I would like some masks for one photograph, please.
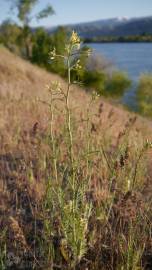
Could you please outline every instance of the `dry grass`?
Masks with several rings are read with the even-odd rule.
[[[43,225],[41,213],[41,201],[45,192],[45,182],[47,177],[46,160],[49,156],[50,149],[46,143],[50,118],[49,110],[45,102],[49,101],[49,95],[45,86],[51,82],[58,80],[64,89],[67,83],[56,75],[47,72],[27,62],[12,54],[4,48],[0,48],[0,161],[0,198],[1,230],[4,231],[7,227],[6,240],[8,247],[8,252],[13,252],[14,256],[25,258],[30,258],[37,269],[41,269],[35,253],[35,246],[37,243],[34,237],[35,235],[39,236]],[[115,179],[113,179],[112,185],[118,196],[115,203],[112,208],[112,212],[115,217],[109,216],[110,223],[113,229],[111,237],[112,245],[107,237],[108,234],[102,235],[104,227],[100,226],[100,221],[94,225],[91,219],[90,226],[95,226],[95,233],[101,236],[91,245],[85,261],[90,260],[87,256],[91,256],[95,264],[86,266],[82,260],[82,266],[80,265],[78,269],[117,269],[114,261],[110,261],[120,253],[120,246],[118,246],[118,235],[122,236],[120,231],[126,229],[128,220],[134,221],[138,208],[143,212],[147,206],[145,201],[151,199],[151,172],[149,168],[141,190],[137,187],[136,193],[124,193],[125,187],[121,192],[122,178],[126,176],[121,167],[127,166],[130,167],[135,165],[135,157],[138,152],[134,152],[134,149],[141,148],[146,138],[151,139],[152,123],[145,119],[124,110],[120,105],[116,106],[101,98],[92,106],[91,111],[92,116],[90,133],[93,141],[98,145],[103,141],[107,157],[114,156],[122,140],[127,140],[127,144],[126,156],[120,155],[115,164],[116,176],[118,180],[118,185],[116,188]],[[98,164],[99,160],[95,156],[93,167],[92,176],[92,180],[88,197],[93,199],[94,205],[102,204],[105,201],[111,200],[111,192],[108,187],[107,180],[109,176],[108,166],[104,164]],[[77,122],[80,122],[79,127],[76,131],[76,147],[75,151],[79,153],[80,149],[83,145],[84,141],[84,130],[86,109],[90,99],[89,95],[77,86],[73,86],[70,102]],[[59,102],[58,109],[59,112],[56,117],[55,133],[58,134],[56,139],[63,150],[61,162],[66,159],[66,154],[64,151],[62,128],[64,119],[62,106]],[[148,163],[143,164],[143,169],[147,166],[151,167],[151,153],[149,150],[148,157]],[[101,266],[97,257],[104,253]],[[104,243],[96,255],[95,251],[100,246],[101,240]],[[14,261],[10,269],[18,269]],[[106,268],[103,261],[109,261]],[[107,249],[108,244],[113,251]],[[147,245],[148,252],[144,256],[148,256],[149,249]],[[142,178],[139,173],[138,178]],[[37,226],[35,230],[35,223]]]
[[[28,125],[28,129],[32,128],[32,126],[37,120],[44,127],[47,123],[48,119],[46,106],[38,102],[37,99],[48,100],[49,96],[45,86],[51,82],[56,81],[60,81],[64,89],[66,84],[66,83],[55,74],[51,74],[40,68],[34,66],[14,55],[4,48],[1,48],[0,53],[0,85],[1,107],[1,112],[0,110],[1,118],[0,124],[1,126],[1,130],[5,130],[7,124],[12,130],[15,124],[22,129],[22,126]],[[101,99],[93,109],[93,112],[95,116],[95,120],[99,127],[99,133],[106,130],[116,138],[121,131],[124,130],[126,124],[130,118],[134,117],[134,115],[122,109],[120,105],[114,106],[103,99]],[[76,111],[76,115],[84,112],[86,105],[89,101],[89,96],[77,86],[74,86],[72,90],[72,96],[71,101],[72,105]],[[152,126],[151,122],[138,116],[134,127],[134,131],[145,136],[145,138],[148,138],[151,131]],[[101,114],[97,109],[101,103]],[[12,123],[10,127],[9,122]],[[15,127],[15,134],[16,132],[16,126]],[[100,113],[100,117],[97,116]]]

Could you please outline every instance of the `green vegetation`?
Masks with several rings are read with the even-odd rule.
[[[54,14],[54,10],[53,10],[52,6],[49,5],[45,8],[37,13],[34,17],[30,15],[33,8],[38,2],[38,0],[13,0],[12,3],[12,9],[15,9],[17,12],[17,16],[20,21],[22,25],[22,31],[20,37],[22,43],[21,45],[24,50],[24,56],[28,59],[30,59],[31,55],[32,34],[29,23],[35,18],[38,20],[42,19],[50,15]]]
[[[148,34],[144,34],[142,35],[126,36],[122,36],[118,37],[114,36],[103,36],[103,37],[101,36],[89,38],[84,39],[84,43],[104,43],[119,42],[123,43],[124,42],[130,42],[128,43],[135,42],[152,42],[152,35]]]
[[[139,112],[145,116],[150,117],[152,117],[152,74],[145,74],[140,77],[137,89],[137,99],[139,108]]]
[[[0,42],[12,51],[29,60],[33,63],[45,68],[49,71],[56,73],[67,79],[67,71],[64,62],[64,58],[57,59],[53,62],[54,61],[48,62],[48,56],[49,50],[55,47],[57,54],[62,55],[65,53],[64,43],[65,45],[69,36],[69,32],[63,27],[59,27],[57,31],[54,34],[50,35],[42,28],[38,28],[32,31],[27,23],[30,21],[29,13],[32,7],[31,5],[25,10],[26,12],[21,13],[22,9],[18,9],[18,14],[19,18],[23,20],[23,27],[20,27],[13,23],[9,21],[5,21],[1,26],[0,31]],[[104,95],[102,96],[109,97],[118,98],[122,96],[124,92],[129,88],[131,83],[129,79],[124,73],[118,72],[110,71],[112,66],[107,60],[103,59],[99,56],[94,55],[87,59],[85,51],[89,50],[85,46],[79,49],[79,70],[72,70],[71,75],[73,80],[78,80],[81,86],[83,81],[83,86],[87,88],[90,91],[97,90],[99,95]]]
[[[67,37],[67,33],[65,29],[61,26],[56,33],[50,37],[43,28],[41,28],[37,29],[35,33],[33,35],[33,44],[32,49],[31,62],[39,65],[45,68],[49,71],[57,73],[61,75],[62,76],[64,76],[66,71],[65,70],[64,60],[62,59],[58,59],[54,62],[50,63],[50,61],[48,61],[48,55],[49,51],[55,47],[58,54],[62,54],[64,51],[64,45],[66,42]]]
[[[96,71],[86,71],[83,78],[84,80],[84,84],[90,88],[95,89],[99,96],[112,97],[114,98],[123,97],[121,96],[125,93],[123,92],[130,87],[131,83],[127,75],[120,72],[113,72],[111,76],[102,72]]]
[[[125,89],[127,89],[131,86],[131,82],[127,75],[127,74],[120,72],[113,72],[110,78],[107,80],[106,85],[105,96],[111,97],[115,97],[122,96],[124,93]]]
[[[22,29],[14,23],[9,20],[5,20],[0,27],[0,44],[2,44],[10,50],[14,52],[15,53],[20,54],[20,43],[21,39],[20,38],[22,31]]]

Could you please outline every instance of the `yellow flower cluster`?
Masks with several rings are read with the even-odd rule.
[[[81,70],[82,68],[81,64],[80,63],[80,59],[78,59],[75,65],[75,69],[77,70]]]
[[[80,44],[80,39],[78,35],[75,31],[72,31],[72,36],[71,34],[70,42],[72,45],[79,44]]]
[[[54,48],[50,53],[49,55],[51,60],[54,60],[56,56],[56,48]]]

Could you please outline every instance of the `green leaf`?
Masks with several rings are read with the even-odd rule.
[[[53,15],[55,13],[54,10],[51,5],[48,5],[48,6],[38,13],[37,17],[36,15],[37,20],[42,19],[49,16],[49,15]]]

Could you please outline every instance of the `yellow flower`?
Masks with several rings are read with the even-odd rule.
[[[78,70],[82,69],[82,67],[80,63],[80,59],[79,61],[78,59],[75,65],[75,69]]]
[[[72,31],[72,34],[70,39],[70,43],[73,45],[78,45],[76,46],[80,47],[80,39],[78,35],[75,31]]]
[[[49,56],[50,54],[50,59],[53,60],[55,59],[56,55],[56,48],[55,48],[50,52]]]

